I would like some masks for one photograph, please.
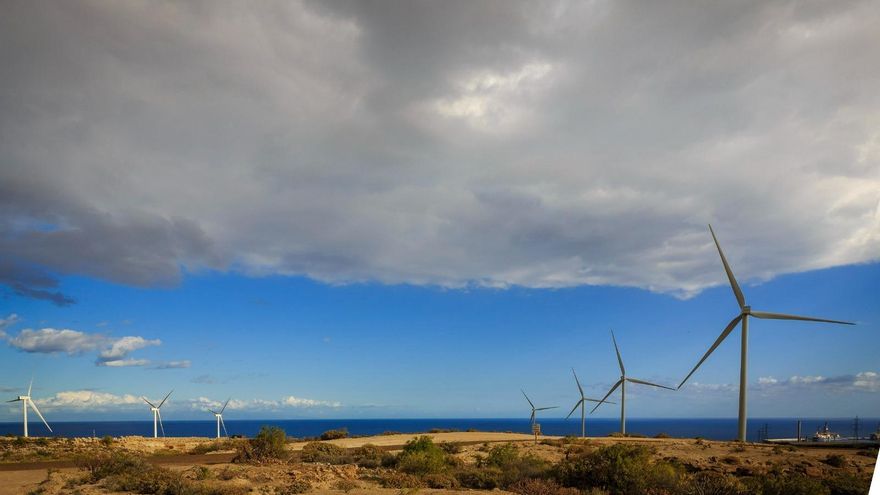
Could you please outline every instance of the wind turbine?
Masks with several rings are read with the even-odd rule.
[[[157,423],[161,429],[163,437],[165,437],[164,427],[162,424],[160,409],[166,401],[173,391],[172,389],[165,397],[157,406],[148,400],[144,396],[142,398],[151,408],[153,414],[154,426],[154,438],[158,438]]]
[[[841,321],[767,312],[754,311],[747,305],[743,294],[735,278],[710,224],[709,229],[719,254],[732,289],[741,311],[727,326],[698,363],[679,385],[679,389],[709,356],[733,330],[740,321],[742,323],[741,344],[740,380],[739,393],[738,430],[738,441],[746,442],[746,436],[747,376],[748,338],[748,322],[749,316],[764,319],[796,320],[832,323],[839,324],[854,325],[854,323]]]
[[[639,379],[633,378],[626,376],[625,368],[612,329],[611,333],[621,373],[620,379],[616,382],[601,401],[591,411],[592,414],[618,387],[621,387],[621,417],[620,424],[621,434],[626,434],[625,411],[626,383],[629,382],[638,384],[647,385],[670,390],[677,390],[670,387],[656,384]]]
[[[32,379],[29,385],[28,390],[26,395],[19,396],[15,399],[7,401],[8,403],[22,401],[23,423],[23,435],[26,439],[29,436],[28,431],[28,406],[30,406],[43,422],[47,429],[52,432],[51,428],[46,421],[31,398],[31,394],[33,379]]]
[[[228,432],[223,421],[222,416],[223,412],[227,406],[231,398],[229,398],[224,404],[222,408],[221,408],[219,412],[209,409],[210,412],[216,417],[217,425],[217,438],[220,439],[220,429],[222,424],[224,433],[228,438]]]
[[[536,412],[539,411],[553,409],[558,408],[558,406],[543,407],[537,408],[535,406],[529,398],[521,388],[521,391],[530,405],[532,410],[531,409],[530,423],[534,426],[536,419]]]
[[[585,397],[584,392],[577,376],[573,368],[572,371],[577,384],[580,394],[580,399],[574,406],[566,418],[567,419],[572,415],[579,405],[581,409],[581,414],[582,438],[585,438],[585,403],[586,401],[601,403],[606,401],[602,401]],[[613,402],[605,402],[611,404],[616,404]]]

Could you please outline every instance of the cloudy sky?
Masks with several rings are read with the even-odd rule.
[[[578,366],[599,395],[615,378],[607,328],[613,325],[643,377],[677,383],[736,311],[706,225],[712,223],[754,307],[856,320],[855,329],[765,322],[755,325],[753,371],[756,414],[875,415],[880,406],[877,359],[880,274],[880,77],[880,7],[873,1],[682,4],[598,0],[589,2],[187,2],[5,2],[0,24],[0,241],[0,387],[11,395],[35,375],[35,392],[59,418],[135,407],[138,395],[161,396],[174,385],[181,415],[232,394],[240,411],[259,416],[442,416],[511,415],[521,413],[518,387],[530,385],[552,401],[570,396],[569,367]],[[734,415],[735,344],[726,344],[677,400],[648,392],[638,416]],[[790,393],[792,412],[760,396]]]

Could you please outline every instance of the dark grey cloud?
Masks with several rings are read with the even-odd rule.
[[[75,273],[138,286],[174,285],[184,270],[217,269],[252,274],[304,275],[335,284],[371,280],[389,283],[549,287],[610,283],[687,296],[723,280],[704,224],[713,222],[741,279],[877,260],[880,244],[880,59],[865,47],[879,44],[880,7],[872,1],[714,4],[599,2],[439,2],[117,3],[66,2],[58,4],[8,3],[0,20],[0,61],[5,69],[0,98],[0,282],[18,294],[70,304],[56,276]]]

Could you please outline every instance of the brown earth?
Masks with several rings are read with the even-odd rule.
[[[143,455],[151,462],[189,473],[207,469],[208,477],[229,485],[248,487],[254,493],[271,494],[294,479],[306,479],[315,488],[309,493],[342,495],[342,491],[333,489],[340,480],[349,480],[358,487],[351,491],[351,495],[399,495],[401,490],[384,489],[364,477],[366,471],[356,466],[293,462],[258,466],[231,464],[233,451],[188,454],[193,448],[211,446],[216,440],[203,438],[175,438],[157,439],[138,437],[123,437],[113,441],[112,448],[125,450]],[[839,448],[806,448],[687,439],[622,438],[600,437],[587,439],[587,445],[600,446],[623,442],[650,445],[657,458],[677,461],[691,471],[712,471],[743,474],[757,473],[771,464],[820,478],[841,469],[869,475],[875,470],[876,451]],[[70,461],[76,454],[98,448],[109,448],[100,441],[92,439],[72,439],[32,440],[24,443],[8,438],[0,438],[0,495],[28,493],[36,489],[45,495],[66,493],[107,494],[99,486],[81,485],[74,491],[64,487],[67,482],[83,475]],[[455,432],[428,434],[436,442],[455,442],[463,447],[456,456],[466,463],[474,463],[476,456],[484,455],[490,443],[511,442],[520,450],[554,462],[563,458],[566,446],[560,437],[543,437],[537,445],[531,435],[507,433]],[[417,435],[401,434],[331,440],[326,442],[345,448],[355,448],[369,443],[392,452]],[[825,462],[826,457],[837,454],[845,458],[843,467],[834,467]],[[294,452],[301,450],[307,442],[292,442],[287,448]],[[442,495],[446,491],[421,489],[420,494]]]

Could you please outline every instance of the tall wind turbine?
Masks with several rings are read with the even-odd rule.
[[[606,401],[602,401],[585,397],[584,392],[577,376],[573,368],[572,371],[577,384],[580,394],[580,399],[574,406],[566,418],[567,419],[572,415],[579,405],[581,409],[581,414],[582,438],[585,438],[585,402],[592,402],[601,403]],[[613,402],[605,402],[611,404],[616,404]]]
[[[30,406],[43,422],[47,429],[52,432],[51,428],[46,421],[31,398],[31,394],[33,379],[32,379],[29,385],[28,390],[26,395],[19,396],[15,399],[7,401],[8,403],[22,401],[23,423],[23,436],[28,438],[28,406]]]
[[[838,324],[854,325],[854,323],[841,321],[767,312],[754,311],[747,305],[743,294],[735,278],[710,224],[709,229],[721,259],[735,297],[740,308],[740,312],[727,326],[698,363],[679,385],[679,389],[709,356],[727,337],[740,322],[742,330],[741,335],[741,351],[738,426],[738,440],[746,442],[746,436],[747,376],[748,336],[748,322],[749,316],[764,319],[794,320],[833,323]]]
[[[219,412],[209,409],[210,412],[216,417],[217,425],[217,438],[220,439],[220,429],[222,424],[224,433],[228,438],[228,432],[223,421],[222,416],[223,412],[227,406],[231,398],[228,398],[222,407]]]
[[[157,423],[162,432],[163,437],[165,436],[164,427],[162,424],[160,409],[166,401],[173,391],[172,389],[165,397],[157,406],[148,400],[144,396],[142,398],[151,408],[153,414],[154,424],[154,438],[158,438]]]
[[[616,382],[601,401],[591,411],[592,414],[618,387],[621,387],[621,415],[620,426],[621,434],[626,434],[625,412],[626,382],[652,386],[670,390],[677,390],[669,387],[626,376],[625,368],[612,329],[611,333],[621,373],[620,379]]]
[[[530,423],[534,426],[536,419],[536,412],[539,411],[553,409],[558,408],[558,406],[543,407],[537,408],[535,406],[522,389],[521,391],[529,403],[531,407]]]

